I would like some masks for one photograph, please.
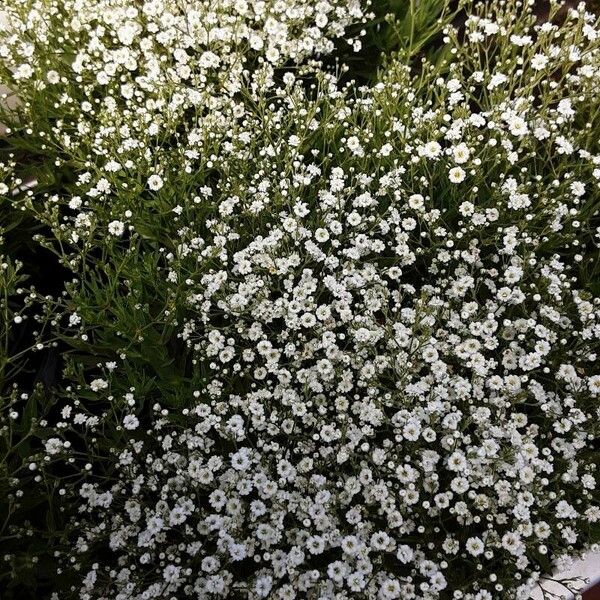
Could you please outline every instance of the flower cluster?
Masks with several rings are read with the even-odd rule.
[[[6,7],[3,22],[5,31],[0,48],[0,59],[12,73],[10,87],[26,94],[29,89],[57,96],[55,109],[65,108],[68,118],[53,123],[45,134],[81,160],[90,152],[103,156],[108,173],[127,171],[140,173],[153,164],[152,147],[162,145],[171,138],[177,140],[184,131],[195,138],[220,136],[239,116],[240,104],[231,100],[239,96],[251,72],[257,85],[276,68],[288,63],[294,65],[306,58],[331,52],[334,46],[331,38],[341,36],[349,25],[364,21],[369,12],[356,0],[323,0],[315,3],[305,0],[247,2],[243,0],[192,1],[160,0],[145,1],[136,7],[126,0],[56,0],[49,3],[13,1]],[[101,179],[91,191],[91,198],[99,198],[113,190]],[[59,49],[59,56],[52,57],[36,50],[36,44]],[[344,43],[360,49],[360,39],[349,37]]]
[[[414,65],[402,55],[389,59],[376,84],[360,87],[305,59],[333,48],[331,39],[367,13],[354,2],[194,2],[192,8],[154,0],[132,9],[125,1],[59,2],[71,19],[65,38],[86,41],[63,69],[76,72],[77,88],[56,67],[37,88],[59,87],[62,118],[45,133],[78,170],[62,196],[32,191],[24,202],[50,230],[75,278],[64,294],[64,326],[76,344],[94,343],[100,358],[92,368],[72,365],[53,435],[47,436],[44,463],[60,458],[80,476],[60,489],[79,508],[70,520],[72,546],[57,553],[81,581],[71,591],[83,600],[174,598],[210,598],[468,600],[527,599],[546,571],[598,540],[597,454],[591,449],[600,416],[600,291],[593,283],[600,239],[600,153],[597,142],[600,28],[583,6],[540,23],[521,2],[471,6],[463,31],[444,29],[445,60]],[[19,85],[46,67],[23,39],[33,31],[40,44],[59,34],[47,26],[60,11],[51,1],[15,18],[0,55],[12,61]]]

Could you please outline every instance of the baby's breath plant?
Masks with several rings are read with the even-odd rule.
[[[0,447],[0,542],[2,549],[0,580],[4,595],[9,599],[16,588],[24,598],[27,589],[34,593],[42,570],[48,568],[48,546],[51,542],[55,526],[52,507],[53,483],[45,481],[39,474],[37,461],[45,460],[43,441],[54,430],[45,427],[44,417],[53,400],[45,387],[43,371],[32,373],[32,354],[41,354],[44,341],[50,341],[44,330],[51,316],[39,310],[38,297],[34,289],[24,287],[28,279],[22,272],[22,265],[5,254],[0,253],[0,313]]]
[[[382,10],[353,0],[256,2],[145,0],[134,6],[123,0],[9,0],[0,49],[4,83],[21,97],[17,109],[2,116],[10,131],[2,148],[8,205],[36,223],[35,244],[53,254],[65,272],[58,293],[27,292],[38,304],[36,348],[63,349],[58,381],[7,401],[45,410],[37,440],[23,455],[37,473],[29,479],[60,519],[46,527],[55,560],[49,593],[86,600],[245,598],[525,600],[551,573],[600,540],[597,484],[600,310],[598,271],[600,176],[599,122],[600,38],[598,19],[585,8],[552,3],[544,18],[532,2],[405,2],[391,8],[381,66],[365,78],[347,55],[371,44]],[[29,435],[26,427],[5,444],[8,455]]]

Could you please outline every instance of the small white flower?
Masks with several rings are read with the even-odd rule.
[[[161,189],[162,188],[164,184],[163,179],[158,175],[157,174],[150,176],[148,179],[148,185],[149,189],[153,191],[157,191]]]
[[[308,550],[311,554],[316,555],[320,554],[324,551],[325,547],[325,543],[322,537],[318,535],[308,537],[307,543],[306,541],[306,546]]]
[[[52,70],[48,71],[48,72],[46,76],[47,80],[50,84],[55,84],[59,83],[60,79],[59,75],[56,71]]]
[[[432,158],[430,159],[436,158],[440,155],[442,151],[442,147],[437,141],[431,141],[426,143],[424,147],[422,148],[421,153],[427,158]]]
[[[138,418],[134,415],[126,415],[123,419],[123,425],[125,429],[130,430],[135,430],[139,426],[139,422]]]
[[[318,228],[315,232],[315,237],[316,241],[320,243],[324,243],[328,241],[330,236],[329,237],[329,233],[326,229],[322,228]]]
[[[591,377],[590,377],[588,381],[588,388],[590,392],[593,396],[597,396],[600,395],[600,375],[595,375]]]
[[[541,70],[545,68],[548,63],[548,57],[543,54],[538,53],[533,56],[531,61],[531,65],[534,70]]]
[[[93,380],[90,384],[91,389],[95,392],[108,388],[108,382],[103,379],[100,378]]]
[[[465,143],[461,143],[454,147],[452,151],[454,159],[457,164],[462,164],[468,161],[470,156],[470,151],[468,147]]]
[[[198,61],[198,65],[202,68],[206,69],[211,68],[215,68],[219,66],[221,60],[218,55],[211,51],[203,52]]]
[[[82,200],[79,196],[75,196],[69,201],[68,205],[72,210],[76,210],[80,208],[82,204]]]
[[[464,170],[460,167],[455,167],[449,170],[449,178],[451,182],[456,184],[460,183],[465,180],[466,174]]]
[[[575,110],[572,108],[572,104],[570,99],[566,98],[561,100],[560,100],[556,109],[559,114],[568,119],[572,118],[575,114]]]
[[[64,445],[60,439],[56,438],[49,438],[45,443],[45,447],[46,453],[50,455],[54,455],[58,453],[63,449]]]
[[[527,124],[523,118],[518,116],[514,116],[508,121],[510,133],[517,137],[521,137],[527,134],[528,128]]]
[[[467,552],[473,556],[477,556],[481,555],[484,551],[485,547],[483,541],[478,537],[470,537],[466,543],[466,548]]]
[[[271,63],[277,63],[280,59],[281,54],[277,48],[273,46],[270,46],[267,50],[265,54],[265,58]]]
[[[496,73],[491,77],[490,81],[487,86],[487,89],[491,91],[498,87],[504,83],[508,80],[507,76],[501,73]]]
[[[119,237],[124,233],[124,223],[118,220],[115,220],[110,222],[108,226],[108,230],[111,235]]]
[[[408,203],[411,209],[418,211],[424,209],[424,197],[420,194],[413,194],[408,198]]]
[[[380,152],[381,156],[386,157],[390,155],[393,150],[393,146],[389,143],[386,143],[381,147]]]
[[[362,156],[364,153],[362,146],[358,137],[352,136],[348,138],[346,143],[348,148],[354,155],[358,156]]]
[[[475,207],[474,206],[472,202],[466,201],[459,206],[459,211],[461,215],[466,216],[471,216],[474,212]]]

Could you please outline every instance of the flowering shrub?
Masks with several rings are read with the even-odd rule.
[[[60,378],[32,426],[37,439],[8,482],[16,498],[44,486],[53,520],[51,593],[83,599],[219,598],[527,599],[542,578],[600,539],[597,484],[600,310],[599,263],[600,209],[600,30],[585,6],[566,8],[554,3],[545,17],[533,14],[533,2],[465,3],[456,20],[447,2],[411,3],[390,31],[398,41],[371,83],[357,84],[351,64],[331,69],[322,57],[343,44],[360,53],[363,33],[376,22],[370,6],[356,1],[229,2],[10,0],[0,50],[7,87],[17,90],[22,103],[3,117],[10,125],[3,154],[3,203],[39,224],[35,242],[54,253],[67,274],[57,294],[27,293],[28,305],[39,305],[34,349],[64,348]],[[12,391],[9,420],[20,419],[27,381],[4,379]],[[20,541],[30,525],[13,524],[10,533]],[[35,184],[24,186],[26,166],[34,165]],[[5,560],[16,571],[19,546]]]

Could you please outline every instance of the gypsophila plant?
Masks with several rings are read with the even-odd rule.
[[[44,561],[46,549],[51,542],[54,526],[51,502],[54,485],[38,474],[37,461],[47,460],[43,441],[50,436],[54,429],[45,427],[44,417],[53,400],[44,389],[44,379],[36,377],[32,387],[32,365],[48,343],[50,347],[54,341],[45,333],[52,315],[39,308],[39,298],[35,289],[22,287],[28,279],[22,272],[22,265],[0,252],[0,356],[0,515],[0,543],[2,547],[2,568],[0,572],[0,585],[7,594],[15,587],[40,574],[40,567],[47,567]],[[36,535],[40,528],[45,529],[46,536]],[[36,587],[26,583],[26,587]],[[3,249],[4,238],[0,244]]]
[[[339,56],[361,51],[363,32],[374,32],[370,5],[353,0],[244,2],[152,0],[9,0],[0,45],[4,83],[20,97],[20,104],[1,116],[10,127],[2,153],[7,203],[39,225],[34,240],[66,270],[59,294],[29,293],[39,304],[39,350],[61,343],[63,361],[37,442],[30,449],[38,487],[50,495],[61,524],[52,528],[54,572],[47,590],[56,599],[119,600],[231,598],[421,600],[525,600],[544,579],[600,540],[598,477],[600,287],[598,283],[600,230],[600,24],[584,6],[552,2],[542,16],[532,2],[405,2],[388,21],[386,53],[368,85],[359,84]]]

